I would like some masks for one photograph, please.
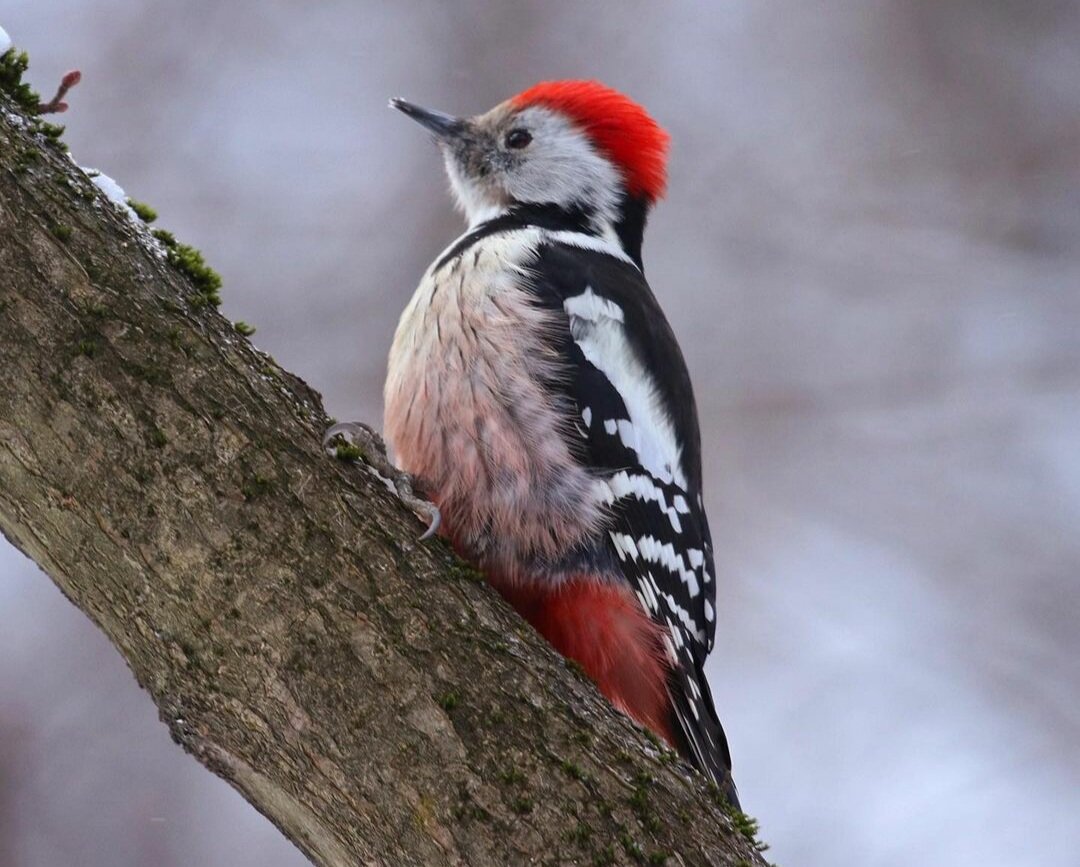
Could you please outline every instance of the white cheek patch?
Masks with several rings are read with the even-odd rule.
[[[623,192],[622,176],[612,163],[595,149],[584,132],[564,117],[547,108],[536,106],[522,111],[518,116],[519,123],[532,133],[532,145],[522,153],[521,161],[503,174],[503,182],[509,194],[518,201],[552,203],[565,207],[586,204],[593,210],[599,224],[615,222]]]
[[[482,180],[471,177],[448,147],[443,148],[444,161],[453,196],[472,227],[501,214],[513,203],[552,204],[567,210],[584,208],[600,235],[565,230],[552,232],[553,239],[571,245],[600,250],[632,264],[633,260],[624,252],[614,227],[625,192],[623,176],[613,162],[595,148],[585,132],[559,113],[536,105],[519,113],[516,122],[530,131],[533,143],[520,152],[499,152],[495,142],[473,144],[493,149],[489,155],[493,170]],[[501,119],[487,123],[502,123]]]

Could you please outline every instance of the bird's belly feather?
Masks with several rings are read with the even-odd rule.
[[[509,580],[535,576],[539,564],[558,561],[571,548],[598,533],[605,517],[593,476],[572,454],[573,423],[565,407],[554,406],[543,381],[559,374],[557,356],[543,338],[558,326],[551,312],[537,307],[522,287],[522,266],[532,252],[527,239],[499,239],[470,250],[424,279],[402,317],[391,350],[385,396],[385,432],[400,466],[418,477],[441,510],[448,535],[462,554],[488,571]]]

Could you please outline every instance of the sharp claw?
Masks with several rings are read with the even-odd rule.
[[[432,538],[437,534],[441,524],[441,513],[437,506],[433,504],[429,504],[430,522],[426,531],[419,537],[418,541],[422,542]]]
[[[322,447],[327,450],[329,450],[330,442],[341,432],[337,429],[340,428],[340,424],[336,424],[325,431],[322,441]]]
[[[413,478],[407,473],[393,466],[386,457],[383,441],[377,432],[363,423],[355,422],[339,422],[328,428],[323,437],[322,446],[330,454],[334,454],[336,450],[330,446],[335,438],[340,437],[361,448],[364,456],[364,462],[381,476],[388,476],[400,500],[419,515],[426,515],[429,523],[427,528],[417,541],[425,541],[434,537],[441,527],[441,513],[436,505],[414,494]]]

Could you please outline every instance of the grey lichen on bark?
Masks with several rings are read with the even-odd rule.
[[[764,864],[758,851],[703,779],[613,709],[441,542],[417,543],[420,523],[362,467],[329,459],[319,445],[327,420],[317,393],[250,346],[133,222],[104,198],[75,164],[0,93],[0,527],[107,635],[156,704],[177,743],[237,789],[317,864]]]

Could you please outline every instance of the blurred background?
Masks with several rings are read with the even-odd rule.
[[[392,94],[457,113],[476,113],[544,77],[598,77],[640,99],[672,133],[671,185],[646,237],[646,269],[684,347],[702,411],[707,497],[721,577],[718,640],[709,668],[746,809],[761,820],[771,859],[789,867],[948,865],[1078,865],[1080,857],[1080,4],[1069,0],[728,0],[706,4],[566,2],[148,2],[144,0],[5,0],[1,23],[32,58],[31,81],[48,96],[67,67],[85,72],[64,119],[73,156],[110,174],[225,276],[224,313],[259,325],[256,343],[323,392],[332,415],[379,420],[385,357],[396,320],[427,263],[460,231],[433,146],[415,126],[385,107]],[[0,865],[297,867],[307,862],[232,790],[177,749],[118,655],[32,564],[0,539]]]

